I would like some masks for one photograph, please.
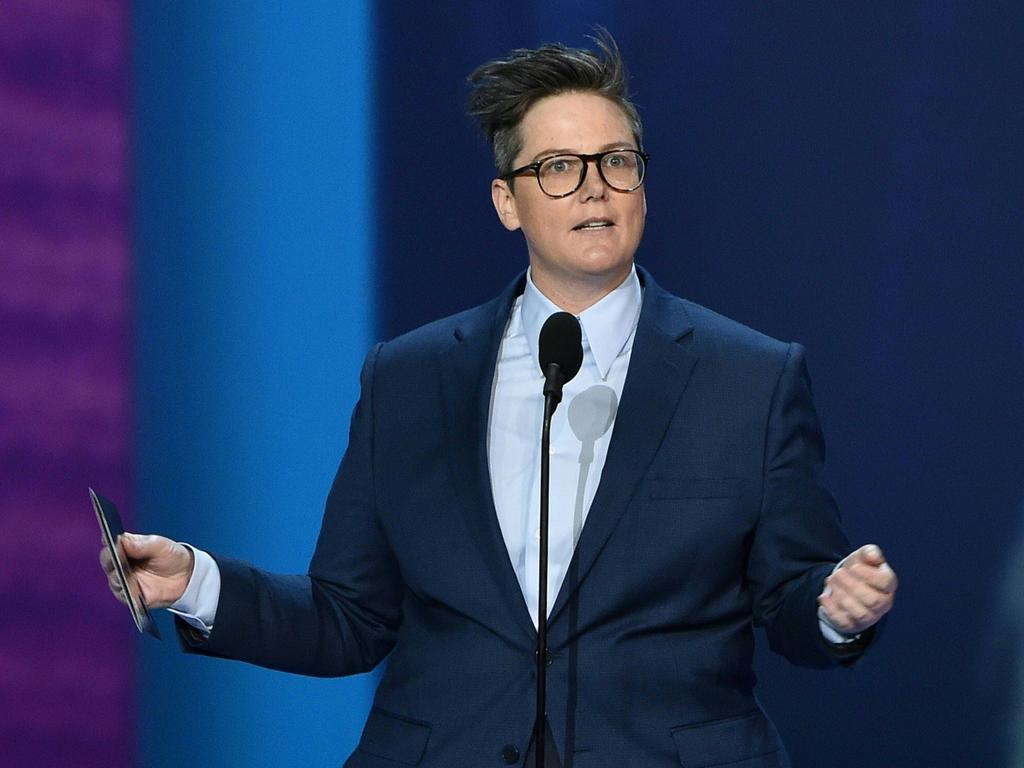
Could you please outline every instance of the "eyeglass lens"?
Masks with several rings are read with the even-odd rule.
[[[572,193],[582,184],[586,170],[584,160],[577,155],[559,155],[546,159],[538,170],[538,180],[543,191],[550,196],[562,196]],[[600,160],[600,173],[606,183],[615,190],[626,192],[631,191],[640,186],[644,177],[644,162],[640,153],[630,150],[605,153]]]

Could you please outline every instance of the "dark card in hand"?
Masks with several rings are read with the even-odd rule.
[[[116,507],[113,503],[98,494],[90,488],[89,493],[105,544],[111,554],[117,577],[123,593],[127,596],[129,609],[138,630],[160,639],[160,633],[145,602],[137,581],[133,576],[119,539],[124,532],[123,525]]]

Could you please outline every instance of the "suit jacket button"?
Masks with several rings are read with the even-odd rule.
[[[511,765],[516,763],[519,761],[520,755],[518,748],[512,744],[506,744],[501,751],[501,757],[505,763]]]

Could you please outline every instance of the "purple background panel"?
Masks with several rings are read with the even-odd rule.
[[[97,562],[99,534],[85,492],[90,484],[117,501],[131,499],[131,287],[128,87],[129,71],[129,4],[124,0],[61,1],[7,0],[0,4],[0,516],[3,526],[0,548],[0,766],[61,765],[112,767],[134,765],[134,631],[126,611],[111,598]]]

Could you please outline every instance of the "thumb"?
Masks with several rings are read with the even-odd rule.
[[[146,557],[149,553],[146,552],[149,536],[126,532],[119,537],[120,543],[127,556],[137,558]]]
[[[881,548],[874,544],[867,544],[858,549],[854,554],[854,559],[869,565],[876,566],[880,566],[885,563],[885,558]]]

